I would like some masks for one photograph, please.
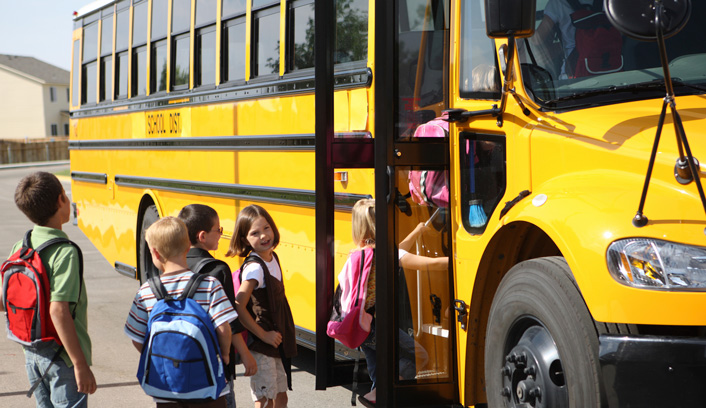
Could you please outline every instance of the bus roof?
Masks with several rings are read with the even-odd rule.
[[[115,0],[96,0],[91,3],[86,5],[82,7],[77,11],[75,12],[74,16],[74,20],[80,19],[86,15],[91,13],[97,10],[99,10],[107,5],[115,2]]]

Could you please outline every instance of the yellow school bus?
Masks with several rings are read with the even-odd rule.
[[[193,202],[214,206],[226,231],[216,256],[223,259],[238,210],[253,202],[267,207],[283,236],[278,251],[300,344],[316,349],[317,390],[351,381],[351,360],[360,356],[325,336],[337,274],[352,248],[350,209],[359,198],[376,197],[376,381],[378,406],[600,407],[702,405],[701,385],[706,379],[706,211],[699,156],[704,149],[706,75],[705,6],[701,2],[653,0],[410,0],[317,2],[313,0],[104,0],[86,6],[74,15],[70,145],[73,199],[80,227],[118,272],[141,281],[152,272],[143,237],[145,227]],[[428,257],[450,257],[447,272],[400,268],[400,245],[421,222],[423,227],[408,252]],[[438,126],[433,136],[421,124]],[[227,259],[234,271],[241,260]]]

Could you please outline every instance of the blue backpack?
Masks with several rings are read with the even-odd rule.
[[[158,276],[150,278],[149,285],[157,300],[149,316],[146,333],[137,374],[138,381],[147,395],[162,399],[183,401],[187,400],[195,402],[213,400],[217,399],[226,385],[225,373],[221,358],[217,335],[209,315],[193,298],[205,275],[193,274],[181,295],[176,298],[169,295]]]

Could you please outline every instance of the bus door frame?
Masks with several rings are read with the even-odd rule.
[[[334,60],[333,55],[336,24],[334,1],[315,1],[315,45],[316,51],[315,64],[315,180],[316,202],[315,206],[316,284],[316,315],[315,390],[324,390],[328,387],[351,383],[352,379],[350,373],[354,361],[335,361],[335,341],[326,334],[327,324],[331,314],[334,289],[334,209],[335,205],[334,168],[373,168],[373,139],[334,139]]]
[[[398,142],[395,137],[396,122],[399,101],[397,81],[395,77],[397,48],[396,1],[376,1],[375,6],[375,78],[374,82],[375,98],[375,186],[376,208],[376,271],[395,271],[398,266],[396,255],[395,203],[396,199],[396,168],[414,166],[450,166],[450,152],[449,141],[433,142]],[[377,407],[413,406],[452,406],[459,393],[455,384],[458,376],[455,362],[451,361],[453,369],[448,380],[444,382],[411,384],[398,381],[394,378],[396,371],[396,360],[389,356],[395,356],[397,345],[395,341],[398,331],[396,315],[397,309],[397,273],[377,273],[376,274],[377,295],[376,299],[376,320],[381,323],[376,325],[377,338],[376,345],[377,357]],[[452,347],[451,355],[455,356],[455,333],[449,333]]]

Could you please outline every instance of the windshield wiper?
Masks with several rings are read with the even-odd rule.
[[[665,85],[663,79],[659,79],[651,81],[626,85],[612,86],[608,87],[582,91],[550,100],[544,101],[545,104],[554,104],[562,102],[587,98],[597,96],[608,95],[617,93],[630,92],[652,91],[657,90],[663,90]]]
[[[609,87],[583,91],[564,96],[551,100],[543,101],[544,104],[555,104],[563,102],[605,95],[628,92],[639,92],[661,90],[665,90],[665,84],[663,79],[655,79],[657,80],[632,84],[615,86],[615,85]],[[700,92],[706,92],[706,87],[688,83],[682,81],[678,78],[673,78],[672,82],[675,87],[683,87]]]

